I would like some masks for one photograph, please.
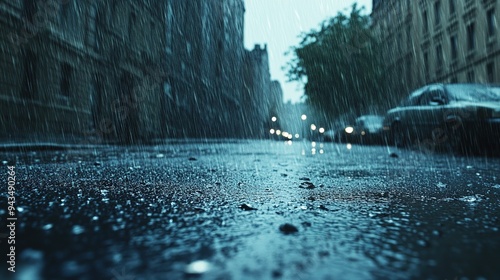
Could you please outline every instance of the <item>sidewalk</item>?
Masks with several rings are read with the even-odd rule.
[[[109,145],[105,144],[97,144],[85,143],[84,139],[72,137],[71,138],[57,137],[19,137],[17,138],[0,138],[0,152],[18,151],[41,151],[56,150],[79,149],[93,149],[98,147],[107,146]]]
[[[24,138],[10,139],[0,138],[0,152],[38,151],[52,151],[59,150],[82,149],[95,149],[109,147],[138,146],[154,146],[171,145],[194,144],[199,143],[206,144],[229,143],[240,143],[249,140],[247,139],[223,138],[177,138],[153,139],[150,143],[134,144],[129,145],[117,143],[103,142],[99,143],[99,141],[92,142],[85,139],[72,137],[70,139],[59,137],[46,137],[42,138]]]

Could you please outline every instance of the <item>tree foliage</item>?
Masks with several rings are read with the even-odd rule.
[[[287,64],[288,77],[290,81],[298,81],[304,84],[304,89],[307,102],[328,117],[332,118],[349,113],[361,114],[368,113],[373,106],[380,103],[384,97],[385,87],[382,57],[379,53],[378,42],[372,34],[370,27],[370,16],[360,14],[363,11],[354,4],[349,16],[342,13],[322,23],[320,30],[312,30],[308,33],[302,35],[302,40],[299,46],[290,48],[294,58]]]

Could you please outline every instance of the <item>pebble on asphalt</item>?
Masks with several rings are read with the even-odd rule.
[[[329,211],[329,210],[326,206],[322,205],[320,205],[319,208],[321,210]]]
[[[299,188],[310,189],[314,189],[315,187],[313,183],[309,182],[302,182],[299,186]]]
[[[249,211],[256,210],[258,209],[250,206],[250,205],[243,203],[245,204],[241,204],[240,207],[242,210]]]
[[[204,273],[210,270],[211,266],[210,263],[204,260],[197,260],[199,261],[195,261],[187,265],[185,269],[185,273],[189,275],[199,275]]]
[[[282,233],[287,235],[290,234],[297,233],[298,231],[297,227],[294,226],[294,225],[287,223],[280,225],[279,229]]]

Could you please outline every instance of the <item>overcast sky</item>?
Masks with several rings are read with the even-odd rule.
[[[295,103],[300,101],[303,94],[302,86],[297,83],[287,83],[285,72],[282,68],[290,60],[291,56],[285,56],[284,53],[289,50],[291,46],[297,46],[300,41],[299,35],[303,32],[308,32],[312,29],[318,29],[321,22],[334,16],[341,11],[348,14],[354,1],[358,3],[358,7],[363,6],[365,7],[364,13],[370,14],[372,6],[372,0],[361,0],[357,1],[347,0],[245,0],[245,47],[250,50],[257,44],[267,44],[268,49],[271,79],[280,81],[284,92],[284,102],[290,100]]]

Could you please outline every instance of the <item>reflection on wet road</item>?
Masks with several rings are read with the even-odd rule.
[[[286,143],[262,141],[183,143],[149,147],[15,153],[2,154],[2,161],[15,160],[18,174],[18,276],[45,279],[172,279],[196,277],[207,279],[405,279],[414,278],[443,279],[477,278],[496,279],[500,277],[497,261],[500,255],[500,204],[499,159],[455,157],[441,154],[423,154],[412,151],[389,150],[385,147],[350,146],[327,143]],[[0,204],[0,214],[5,222],[7,205],[4,199]],[[283,224],[290,224],[297,232],[283,230]]]

